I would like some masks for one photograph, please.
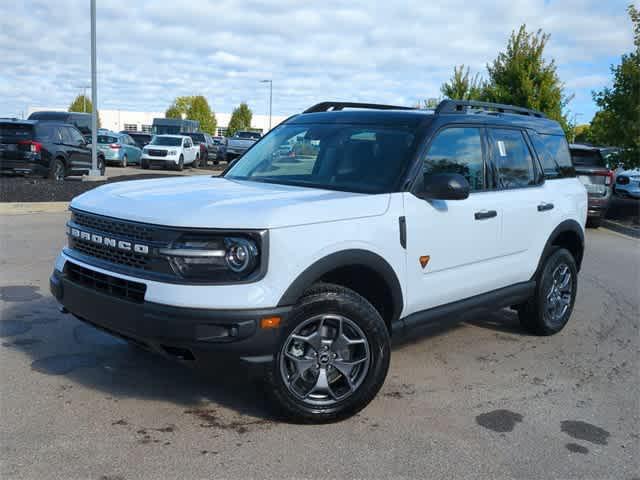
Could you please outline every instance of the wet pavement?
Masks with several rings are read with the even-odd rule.
[[[394,347],[389,375],[383,389],[371,405],[354,418],[333,425],[309,426],[283,423],[273,416],[261,389],[249,381],[244,371],[223,364],[201,373],[140,350],[59,312],[46,288],[55,255],[64,241],[64,213],[0,217],[0,479],[35,479],[284,478],[518,478],[632,479],[640,476],[640,361],[640,242],[604,230],[588,231],[586,253],[575,311],[568,327],[558,336],[539,338],[523,333],[512,310],[445,320],[425,327]]]

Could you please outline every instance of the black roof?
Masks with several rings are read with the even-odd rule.
[[[41,120],[50,119],[57,119],[66,118],[69,116],[91,116],[91,113],[81,112],[54,111],[53,111],[38,111],[30,113],[29,119],[43,119]]]
[[[541,134],[565,135],[559,123],[546,117],[543,113],[533,110],[506,105],[481,102],[474,102],[445,100],[434,110],[425,110],[387,105],[349,103],[343,102],[323,102],[308,109],[303,113],[290,118],[287,123],[299,124],[328,123],[363,124],[373,124],[389,126],[417,127],[419,124],[432,122],[436,120],[440,123],[462,123],[484,125],[489,124],[497,126],[516,126],[533,130]]]

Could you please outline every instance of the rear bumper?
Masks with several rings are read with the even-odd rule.
[[[43,161],[37,160],[30,160],[8,159],[0,158],[0,173],[12,173],[27,174],[46,175],[49,170],[48,166]]]
[[[604,217],[609,207],[610,201],[610,195],[603,197],[596,197],[588,196],[588,207],[587,216],[590,218],[600,217]]]
[[[223,310],[203,309],[169,306],[145,301],[136,302],[108,294],[74,282],[65,273],[55,270],[50,278],[50,289],[53,295],[68,311],[81,320],[114,335],[135,343],[147,349],[190,365],[206,367],[225,359],[244,362],[253,365],[265,364],[271,361],[281,339],[282,329],[261,329],[259,325],[261,318],[277,316],[282,318],[281,325],[286,324],[286,318],[290,311],[289,307],[253,310]]]

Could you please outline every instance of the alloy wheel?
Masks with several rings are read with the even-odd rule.
[[[562,323],[565,315],[569,309],[571,304],[573,284],[573,280],[571,270],[568,265],[562,263],[554,269],[552,276],[552,283],[546,296],[546,305],[545,314],[552,325],[558,325]]]
[[[280,354],[280,373],[287,388],[296,398],[310,405],[323,406],[332,405],[349,397],[355,393],[367,376],[371,359],[369,343],[365,335],[355,322],[341,315],[327,314],[312,317],[299,324],[285,341]]]

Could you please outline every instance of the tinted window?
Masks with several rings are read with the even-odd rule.
[[[118,142],[118,138],[114,136],[102,135],[98,135],[97,138],[97,142],[100,144],[107,144],[116,143]]]
[[[28,139],[32,139],[33,134],[33,130],[31,125],[25,124],[0,124],[0,140],[4,142],[9,141],[13,142]]]
[[[59,128],[55,125],[44,123],[39,123],[36,130],[38,140],[43,142],[47,142],[56,143],[61,141],[61,138]]]
[[[476,128],[449,128],[440,132],[430,145],[428,153],[423,164],[423,173],[455,173],[463,175],[467,180],[474,191],[485,189],[483,153],[480,130]]]
[[[71,144],[73,145],[77,145],[84,144],[84,138],[78,130],[74,128],[66,128],[66,130],[68,130],[71,137]]]
[[[546,178],[556,178],[571,177],[575,176],[575,171],[571,159],[567,142],[564,136],[531,133],[530,135],[535,149],[541,162],[544,174]]]
[[[275,128],[261,141],[245,153],[225,176],[229,178],[358,192],[377,193],[393,191],[414,149],[414,132],[408,128],[400,127],[387,128],[377,125],[325,124],[308,125],[286,124]],[[293,154],[289,156],[280,154],[282,147]]]
[[[203,142],[205,141],[205,137],[204,134],[200,133],[193,133],[188,135],[192,138],[195,142]]]
[[[595,167],[606,167],[606,163],[604,159],[598,150],[581,149],[571,148],[571,157],[574,165],[578,166]]]
[[[497,129],[489,129],[491,140],[492,159],[497,175],[497,184],[498,188],[508,189],[524,187],[537,184],[532,155],[521,131],[517,130]]]

